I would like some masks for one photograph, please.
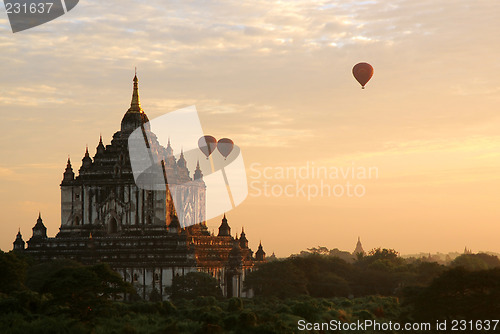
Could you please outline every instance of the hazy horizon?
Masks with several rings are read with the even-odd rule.
[[[230,138],[242,149],[250,187],[247,201],[226,215],[234,236],[244,226],[250,247],[255,251],[261,240],[267,255],[287,256],[319,245],[353,252],[359,235],[365,251],[379,247],[397,249],[401,254],[462,252],[465,246],[473,251],[500,252],[499,236],[500,160],[500,102],[498,54],[500,50],[498,4],[488,1],[455,0],[443,3],[402,0],[390,3],[378,1],[206,1],[177,2],[124,0],[101,3],[95,0],[80,2],[71,12],[47,24],[13,35],[2,4],[0,14],[1,77],[0,90],[0,208],[3,214],[0,230],[0,250],[10,251],[19,227],[26,242],[40,210],[50,237],[56,235],[60,224],[60,184],[69,154],[75,171],[79,170],[87,143],[92,157],[101,135],[108,145],[130,103],[135,66],[138,71],[141,104],[149,119],[195,104],[206,134]],[[309,196],[296,188],[344,186],[349,182],[364,190],[363,196]],[[363,91],[351,75],[352,66],[363,60],[374,66],[374,76]],[[328,175],[300,177],[279,174],[281,170],[296,171],[307,166],[328,171]],[[264,194],[265,184],[279,192],[288,186],[294,196]],[[209,230],[217,229],[222,217],[208,221]],[[363,174],[373,167],[378,173]]]

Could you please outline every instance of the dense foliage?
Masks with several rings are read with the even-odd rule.
[[[190,272],[183,276],[177,275],[173,277],[172,286],[167,290],[172,300],[185,299],[192,299],[201,296],[220,298],[223,296],[220,288],[219,288],[217,280],[211,276],[207,274],[199,272]]]
[[[303,253],[299,256],[293,256],[286,259],[265,263],[260,266],[258,270],[248,275],[246,282],[246,287],[253,290],[257,296],[286,298],[304,295],[309,295],[315,297],[356,297],[376,294],[385,295],[397,295],[406,285],[426,285],[446,268],[436,263],[417,261],[411,263],[407,262],[394,251],[385,249],[375,249],[365,256],[360,256],[353,264],[335,256],[321,255],[317,253]]]
[[[123,294],[133,295],[133,289],[105,264],[86,266],[70,261],[56,261],[36,264],[22,254],[0,252],[0,333],[233,333],[298,333],[298,321],[315,322],[373,320],[388,322],[430,321],[457,319],[496,319],[500,313],[500,264],[498,258],[483,254],[466,254],[459,257],[448,267],[431,262],[403,260],[394,250],[376,249],[349,262],[336,256],[311,252],[263,264],[248,276],[247,288],[252,288],[257,297],[250,299],[222,298],[216,280],[204,273],[192,273],[182,277],[174,277],[170,301],[163,301],[152,293],[148,302],[138,300],[124,302],[119,298]],[[362,333],[376,333],[368,330]]]

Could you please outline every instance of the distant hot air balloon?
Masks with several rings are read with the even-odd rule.
[[[355,65],[352,70],[353,74],[353,75],[357,81],[361,84],[363,90],[365,87],[366,83],[370,80],[373,75],[374,71],[372,66],[370,64],[362,62]]]
[[[232,151],[234,146],[234,144],[232,140],[227,138],[223,138],[218,141],[217,146],[218,151],[223,155],[225,159],[227,158]]]
[[[198,142],[198,145],[201,151],[206,155],[207,159],[214,150],[216,149],[217,145],[217,139],[212,136],[207,135],[200,138]]]

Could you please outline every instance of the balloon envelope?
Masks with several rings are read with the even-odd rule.
[[[226,158],[227,158],[232,151],[234,146],[234,144],[232,140],[227,138],[223,138],[218,141],[217,146],[218,151]]]
[[[364,63],[359,63],[354,66],[352,70],[354,76],[357,81],[361,84],[362,88],[363,88],[373,75],[374,71],[372,66],[370,64],[366,63],[362,62]]]
[[[216,149],[217,145],[217,139],[212,136],[207,135],[200,138],[198,142],[198,145],[200,149],[206,156],[208,158],[212,152]]]

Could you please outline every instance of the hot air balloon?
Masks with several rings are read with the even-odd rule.
[[[217,139],[212,136],[207,135],[202,137],[198,140],[198,145],[201,151],[206,155],[207,159],[214,150],[216,149],[217,145]]]
[[[223,155],[225,159],[227,158],[232,151],[234,146],[234,144],[232,140],[227,138],[223,138],[218,141],[217,146],[218,151]]]
[[[374,71],[372,66],[370,64],[362,62],[355,65],[352,70],[353,74],[353,75],[357,81],[361,84],[363,90],[365,87],[366,83],[370,80],[373,75]]]

